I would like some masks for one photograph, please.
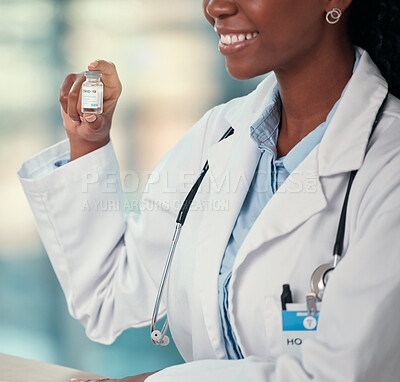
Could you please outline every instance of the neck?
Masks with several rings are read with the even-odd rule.
[[[326,119],[327,115],[338,99],[351,76],[355,60],[353,46],[349,43],[345,46],[338,44],[324,45],[319,49],[314,49],[312,54],[304,55],[303,59],[297,60],[296,64],[289,67],[283,67],[275,70],[282,102],[282,114],[280,130],[278,140],[278,155],[285,155],[297,143]]]

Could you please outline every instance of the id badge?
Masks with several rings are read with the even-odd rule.
[[[301,347],[304,341],[309,338],[313,338],[315,336],[318,325],[319,311],[319,303],[317,306],[317,315],[309,315],[307,309],[306,304],[296,303],[291,303],[286,306],[287,310],[282,310],[282,339],[284,352],[301,359]]]

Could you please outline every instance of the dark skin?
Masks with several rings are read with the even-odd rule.
[[[347,30],[347,12],[352,0],[203,0],[203,10],[207,19],[220,35],[236,35],[240,33],[257,32],[257,37],[243,49],[225,56],[227,70],[235,79],[248,79],[271,71],[275,72],[282,101],[282,115],[277,145],[277,157],[284,156],[302,139],[325,120],[351,76],[354,63],[354,52]],[[67,76],[60,88],[60,98],[62,117],[71,145],[71,161],[107,144],[109,140],[112,116],[122,89],[115,66],[110,62],[99,60],[88,65],[89,70],[102,70],[104,87],[104,113],[100,115],[82,114],[80,110],[80,91],[84,78],[82,73]],[[325,21],[325,14],[335,7],[341,9],[343,14],[339,22],[332,26]],[[141,382],[154,373],[147,373],[136,376],[124,378],[122,382]]]
[[[258,32],[258,36],[250,46],[232,55],[226,55],[226,67],[231,76],[238,79],[247,79],[273,71],[276,75],[282,102],[282,117],[277,146],[278,157],[285,155],[303,138],[326,119],[327,115],[340,96],[343,89],[351,76],[354,63],[354,53],[346,26],[347,16],[346,12],[352,0],[305,0],[301,1],[285,0],[203,0],[203,9],[207,19],[213,27],[223,34],[231,34],[228,32]],[[335,6],[344,12],[338,24],[331,25],[326,22],[325,14]]]
[[[304,0],[300,1],[286,0],[203,0],[203,8],[206,18],[214,27],[237,31],[255,31],[259,33],[253,44],[240,52],[226,57],[226,67],[231,76],[238,79],[247,79],[272,71],[276,73],[282,102],[282,117],[277,146],[278,157],[285,155],[303,138],[323,121],[339,97],[344,87],[351,76],[354,63],[354,54],[346,26],[347,16],[346,12],[352,0]],[[80,88],[85,79],[82,73],[68,75],[60,87],[60,101],[64,124],[70,141],[71,151],[71,161],[107,144],[110,138],[111,123],[114,110],[122,89],[114,63],[98,60],[88,66],[89,70],[102,70],[104,87],[104,113],[100,115],[83,115],[80,109]],[[325,14],[335,6],[343,11],[342,19],[335,25],[328,24],[325,20]]]

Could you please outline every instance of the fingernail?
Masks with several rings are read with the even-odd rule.
[[[70,381],[73,382],[80,381],[80,379],[76,378],[71,378]]]
[[[88,122],[92,123],[92,122],[96,121],[97,117],[96,115],[87,115],[89,116],[85,116],[85,120]]]
[[[93,61],[95,62],[92,62],[87,66],[92,67],[93,67],[93,68],[98,66],[98,62],[97,61]]]

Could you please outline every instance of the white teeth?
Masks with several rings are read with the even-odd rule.
[[[221,42],[226,45],[230,45],[233,44],[247,40],[250,40],[256,37],[260,33],[256,32],[252,32],[254,33],[241,34],[235,35],[220,35]]]

